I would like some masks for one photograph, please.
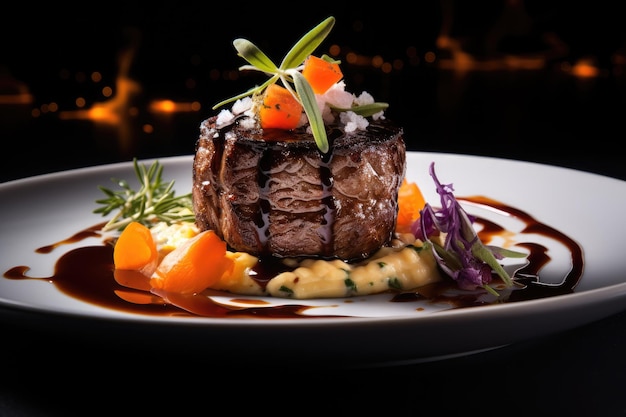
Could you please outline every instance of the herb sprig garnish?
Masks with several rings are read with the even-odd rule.
[[[191,222],[196,220],[193,210],[191,193],[175,197],[174,181],[163,182],[162,177],[163,167],[157,160],[148,168],[143,164],[139,164],[135,157],[133,162],[136,175],[141,185],[139,190],[133,190],[126,180],[110,179],[122,189],[117,191],[101,186],[97,187],[106,194],[107,198],[96,200],[96,204],[104,205],[92,212],[106,216],[115,210],[119,210],[117,214],[105,224],[102,231],[122,230],[130,223],[134,221],[139,222],[148,227],[153,226],[155,222],[162,221],[168,224],[179,222]]]
[[[220,102],[213,106],[213,110],[242,98],[252,95],[260,95],[270,85],[280,81],[283,85],[296,99],[302,105],[309,122],[314,139],[319,150],[323,153],[329,152],[329,145],[324,122],[313,91],[309,83],[301,73],[305,59],[321,44],[330,32],[335,22],[335,18],[331,16],[323,21],[303,36],[289,51],[278,66],[252,42],[242,38],[234,39],[233,44],[239,55],[251,65],[240,66],[239,70],[253,70],[263,72],[271,77],[261,85],[252,88],[241,94]],[[335,112],[352,111],[365,117],[370,116],[387,108],[388,103],[375,103],[361,106],[353,106],[348,109],[332,108]],[[329,62],[339,62],[323,54],[321,58]]]

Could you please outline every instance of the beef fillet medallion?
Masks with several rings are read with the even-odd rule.
[[[216,128],[216,116],[202,121],[193,164],[193,201],[197,226],[202,230],[211,229],[224,239],[232,250],[249,253],[256,256],[295,257],[313,257],[354,261],[369,257],[393,238],[398,208],[397,202],[398,192],[406,171],[406,151],[402,129],[386,119],[372,121],[366,129],[347,133],[338,125],[326,125],[331,150],[325,154],[319,151],[312,135],[303,128],[292,130],[243,128],[236,122],[220,129]]]

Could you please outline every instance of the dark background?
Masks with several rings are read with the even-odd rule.
[[[335,27],[319,50],[320,54],[337,44],[348,90],[367,91],[390,106],[386,116],[404,127],[408,150],[472,154],[535,161],[626,179],[623,146],[626,109],[626,28],[620,2],[516,1],[430,1],[409,4],[386,1],[379,4],[353,3],[259,2],[251,5],[234,2],[177,2],[141,4],[137,2],[15,4],[0,28],[0,136],[4,148],[0,182],[67,169],[141,158],[192,154],[200,122],[214,113],[212,105],[249,88],[259,79],[235,71],[243,63],[231,44],[239,36],[251,40],[277,63],[298,38],[329,15],[337,17]],[[5,365],[0,377],[0,416],[90,415],[96,410],[113,414],[210,414],[221,408],[237,414],[259,411],[289,415],[309,413],[405,415],[479,413],[489,415],[626,415],[625,313],[589,325],[546,338],[475,355],[427,363],[364,369],[315,369],[287,363],[282,369],[239,368],[218,358],[113,343],[101,347],[77,335],[56,340],[54,330],[39,332],[13,325],[2,326],[0,354]],[[106,103],[119,120],[111,125],[68,112],[83,111]],[[168,114],[151,111],[151,103],[167,99],[188,106]],[[361,57],[357,64],[347,61],[348,52]],[[608,236],[607,243],[619,244],[620,236]],[[127,86],[134,88],[125,100],[120,100]],[[113,95],[102,93],[108,85]],[[96,71],[102,79],[91,79]]]
[[[146,6],[133,2],[106,2],[93,11],[82,4],[18,5],[13,13],[16,25],[3,27],[4,50],[0,58],[1,86],[10,93],[18,85],[28,90],[30,101],[21,105],[2,105],[2,136],[16,156],[0,167],[0,181],[62,169],[144,157],[192,153],[200,121],[212,114],[213,104],[246,90],[264,78],[236,71],[245,62],[237,56],[231,40],[242,36],[254,42],[277,63],[300,36],[329,15],[336,16],[336,26],[317,52],[326,53],[331,45],[338,45],[348,89],[356,93],[366,91],[391,105],[386,115],[404,126],[409,149],[488,155],[565,165],[622,177],[620,143],[624,128],[620,121],[626,101],[626,31],[617,2],[513,1],[479,1],[430,0],[407,7],[392,3],[373,8],[322,4],[300,6],[260,4],[245,7],[237,3],[159,3]],[[59,120],[62,112],[77,110],[76,97],[84,98],[83,110],[113,98],[103,96],[100,89],[109,85],[118,96],[116,81],[123,74],[139,88],[126,104],[136,112],[116,128],[87,120]],[[150,102],[163,99],[202,105],[195,112],[176,112],[165,117],[150,112]],[[575,66],[585,62],[596,75],[585,77],[575,75]],[[348,52],[359,54],[362,62],[354,64],[345,60]],[[388,72],[375,65],[375,56],[394,68]],[[455,43],[442,48],[437,42],[444,34]],[[95,71],[101,74],[99,82],[89,79]],[[142,130],[147,123],[153,128],[149,134]],[[593,162],[609,158],[604,165]]]

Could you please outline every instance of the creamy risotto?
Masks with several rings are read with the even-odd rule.
[[[244,252],[228,252],[228,256],[236,262],[233,272],[224,277],[210,288],[245,295],[268,295],[276,297],[299,299],[348,297],[369,295],[391,290],[410,290],[442,279],[432,252],[423,247],[422,242],[409,235],[403,235],[390,246],[382,248],[367,260],[357,263],[349,263],[339,260],[301,259],[288,259],[283,260],[290,270],[278,274],[268,282],[264,289],[254,278],[254,267],[260,259]],[[199,231],[193,223],[177,223],[169,226],[160,222],[151,229],[155,241],[162,256]]]

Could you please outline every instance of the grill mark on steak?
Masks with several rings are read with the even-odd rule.
[[[318,257],[328,259],[361,260],[392,240],[397,213],[397,193],[405,172],[405,148],[401,129],[386,121],[372,122],[368,130],[346,134],[336,126],[328,132],[331,150],[328,154],[320,154],[311,135],[302,130],[288,131],[270,129],[246,130],[235,124],[220,130],[215,128],[215,117],[202,122],[194,160],[192,189],[197,226],[201,229],[212,229],[226,241],[231,249],[259,256],[271,255],[277,257]]]

